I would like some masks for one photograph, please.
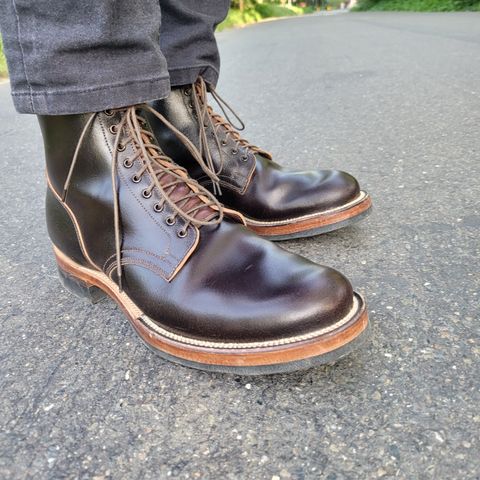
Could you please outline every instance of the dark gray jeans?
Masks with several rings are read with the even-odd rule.
[[[226,17],[230,0],[0,0],[0,25],[10,74],[12,94],[16,109],[21,113],[50,114],[69,114],[103,110],[163,98],[169,94],[170,87],[192,83],[201,75],[208,82],[216,84],[219,72],[219,55],[214,35],[215,26]]]

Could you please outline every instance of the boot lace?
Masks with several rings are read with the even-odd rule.
[[[111,174],[114,210],[114,222],[116,265],[119,291],[123,291],[122,282],[123,273],[121,248],[122,242],[122,231],[117,180],[118,152],[125,150],[127,144],[132,143],[136,153],[123,163],[129,168],[137,158],[141,160],[141,167],[131,179],[138,183],[144,174],[148,174],[151,183],[142,193],[145,198],[149,198],[156,187],[160,195],[160,201],[153,206],[157,212],[162,211],[166,202],[174,213],[166,219],[168,225],[174,225],[178,216],[185,220],[185,225],[179,233],[180,237],[186,237],[186,231],[190,225],[198,227],[219,224],[223,219],[223,207],[213,195],[189,176],[186,170],[173,163],[171,159],[165,155],[156,143],[154,135],[147,127],[147,123],[141,115],[142,111],[149,112],[154,115],[173,131],[199,163],[203,162],[201,155],[189,139],[178,130],[162,115],[146,104],[123,108],[104,112],[110,115],[116,112],[121,112],[121,120],[112,131],[115,135],[111,166]],[[73,174],[83,142],[98,113],[98,111],[90,115],[80,135],[63,189],[62,201],[65,202]]]
[[[199,128],[199,150],[202,157],[205,157],[206,161],[199,162],[203,170],[212,180],[215,194],[221,194],[218,175],[219,176],[224,166],[225,158],[222,146],[226,145],[229,138],[233,139],[235,146],[231,153],[237,154],[240,148],[245,148],[245,153],[242,160],[247,160],[247,154],[249,151],[253,153],[258,153],[271,160],[272,154],[251,143],[240,135],[239,131],[245,130],[245,125],[241,118],[235,111],[216,91],[212,85],[207,85],[203,78],[200,76],[196,83],[192,85],[191,90],[193,101],[193,107],[198,120]],[[220,156],[219,168],[215,168],[213,157],[207,139],[207,130],[210,126]],[[224,116],[216,113],[208,103],[208,93],[210,93],[222,112]],[[230,112],[238,122],[238,126],[233,122],[228,112]],[[222,131],[224,139],[220,140],[219,135]]]

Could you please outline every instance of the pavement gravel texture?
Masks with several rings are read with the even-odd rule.
[[[480,14],[352,14],[334,16],[310,16],[260,24],[241,30],[228,31],[218,35],[223,61],[219,91],[234,105],[248,126],[247,137],[275,153],[277,160],[292,168],[340,168],[354,173],[374,198],[375,212],[359,225],[313,239],[285,242],[285,248],[345,272],[369,302],[373,335],[364,348],[335,364],[299,373],[262,377],[244,377],[199,372],[163,361],[143,346],[116,305],[106,302],[92,306],[64,291],[59,284],[44,223],[43,147],[35,117],[15,114],[6,84],[0,86],[1,195],[0,200],[0,360],[0,478],[5,479],[319,479],[480,479],[479,313],[480,73]]]

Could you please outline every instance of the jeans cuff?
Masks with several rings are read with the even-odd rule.
[[[158,78],[142,79],[125,82],[82,89],[77,89],[36,92],[12,92],[13,101],[16,109],[19,113],[30,113],[42,115],[58,115],[87,113],[128,106],[165,98],[170,94],[170,82],[168,77]]]
[[[219,71],[213,65],[196,65],[198,66],[180,67],[169,67],[168,69],[170,76],[170,83],[172,87],[174,87],[192,84],[201,76],[207,83],[211,84],[215,87],[218,81],[219,75]]]

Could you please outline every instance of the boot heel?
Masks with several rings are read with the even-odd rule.
[[[79,297],[85,298],[89,300],[94,304],[102,300],[107,296],[102,290],[95,286],[87,284],[87,283],[75,277],[69,273],[62,270],[61,267],[58,267],[59,277],[62,284],[68,291]]]

